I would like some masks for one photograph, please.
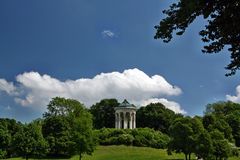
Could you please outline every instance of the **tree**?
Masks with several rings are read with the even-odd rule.
[[[216,129],[224,134],[224,137],[230,141],[231,142],[233,142],[232,129],[227,122],[223,119],[218,119],[213,126],[213,129]]]
[[[235,143],[237,147],[240,147],[240,111],[236,111],[232,113],[228,115],[227,114],[226,120],[231,127],[232,129],[232,133],[234,140],[235,138]]]
[[[81,159],[83,153],[91,154],[94,150],[94,138],[92,132],[92,119],[91,115],[83,105],[79,102],[75,100],[57,97],[52,99],[48,106],[48,111],[44,115],[45,119],[43,123],[43,133],[50,146],[51,150],[50,149],[50,154],[54,156],[67,156],[69,157],[77,153],[79,154]]]
[[[0,152],[0,157],[4,158],[11,157],[16,155],[16,150],[14,149],[14,145],[12,143],[14,135],[20,130],[22,129],[22,124],[20,122],[16,122],[16,120],[12,119],[4,118],[0,118]]]
[[[239,0],[229,0],[225,1],[215,0],[181,0],[176,3],[174,3],[167,9],[162,12],[168,16],[160,21],[159,25],[155,25],[156,33],[154,39],[163,39],[164,42],[168,42],[172,39],[174,31],[176,31],[176,35],[182,35],[191,23],[199,16],[203,16],[203,18],[207,20],[207,24],[205,27],[205,29],[199,32],[203,42],[208,43],[202,50],[205,53],[217,53],[221,51],[224,47],[228,47],[228,50],[231,54],[231,60],[230,64],[225,69],[230,70],[230,72],[226,74],[227,76],[235,74],[240,67],[240,30],[239,26],[240,22],[240,14],[239,12],[240,8],[240,4]]]
[[[9,131],[3,128],[0,128],[0,159],[2,159],[6,158],[8,149],[9,145],[10,147],[11,139],[11,135],[7,132]]]
[[[73,129],[73,139],[74,143],[73,145],[77,154],[79,154],[79,160],[81,160],[84,153],[87,154],[91,155],[94,150],[96,145],[96,141],[94,138],[92,128],[92,122],[90,113],[86,112],[83,112],[81,113],[73,119],[72,123]]]
[[[181,119],[176,119],[176,121],[171,125],[169,130],[170,132],[171,140],[168,147],[168,150],[174,150],[177,152],[183,152],[185,155],[185,160],[191,159],[191,153],[195,152],[194,151],[195,141],[194,137],[195,137],[193,129],[192,130],[191,118],[179,118]]]
[[[69,122],[62,116],[51,116],[53,117],[49,117],[44,120],[43,125],[42,132],[44,137],[48,143],[50,148],[49,153],[48,151],[49,156],[58,157],[70,157],[72,154],[72,149],[73,141],[72,141],[70,132],[71,130]]]
[[[115,123],[115,112],[114,108],[118,106],[119,104],[119,102],[115,99],[104,99],[99,102],[91,106],[90,111],[93,116],[93,122],[94,128],[99,129],[106,127],[104,128],[114,128]]]
[[[204,126],[209,132],[214,130],[217,129],[222,132],[224,133],[225,138],[232,142],[235,141],[235,145],[238,146],[240,146],[240,117],[240,104],[227,101],[229,102],[219,102],[207,105],[205,114],[203,118],[203,122]]]
[[[210,133],[212,139],[213,145],[213,154],[216,158],[217,159],[219,158],[221,160],[223,158],[228,158],[228,156],[229,156],[231,152],[231,148],[228,141],[225,139],[223,133],[217,130],[215,130],[211,132]]]
[[[199,158],[206,159],[210,158],[213,152],[213,145],[211,137],[209,133],[206,130],[204,131],[197,136],[195,149],[195,153],[198,157]]]
[[[79,107],[83,109],[83,104],[82,104],[76,100],[72,99],[67,99],[59,97],[54,97],[49,103],[47,109],[47,113],[46,111],[43,115],[44,118],[56,116],[62,116],[67,117],[71,114],[70,113],[74,112],[74,109]]]
[[[212,114],[217,115],[215,116],[220,117],[224,118],[223,117],[228,115],[234,112],[235,111],[240,111],[240,105],[239,103],[235,103],[230,101],[224,102],[225,101],[221,101],[219,102],[218,102],[210,104],[207,105],[206,108],[205,114],[207,115]]]
[[[137,120],[137,127],[142,127],[142,128],[146,127],[156,129],[154,130],[159,130],[164,133],[168,133],[168,131],[169,127],[176,117],[179,117],[179,115],[176,115],[173,111],[166,108],[163,104],[159,103],[153,104],[154,103],[150,104],[145,107],[141,107],[141,108],[137,110],[136,116]]]
[[[213,123],[214,125],[216,121],[216,116],[212,114],[206,114],[208,115],[204,115],[203,120],[203,125],[206,130],[211,131],[213,127]]]
[[[48,147],[47,143],[43,137],[42,134],[40,126],[37,125],[33,123],[31,123],[23,127],[23,129],[17,132],[15,136],[14,135],[13,143],[18,154],[24,157],[25,157],[26,160],[28,160],[29,157],[40,157],[44,156],[47,152]]]

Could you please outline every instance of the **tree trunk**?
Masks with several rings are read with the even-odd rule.
[[[185,154],[185,160],[188,160],[187,154]]]
[[[189,160],[191,160],[191,152],[189,155]]]
[[[82,154],[80,152],[79,156],[79,160],[83,159],[82,158]]]

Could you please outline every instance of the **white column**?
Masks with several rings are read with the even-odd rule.
[[[122,128],[126,129],[127,127],[127,119],[126,112],[124,112],[124,127]]]
[[[134,118],[133,122],[134,120],[134,124],[133,128],[136,128],[136,113],[134,113]]]
[[[118,123],[118,127],[120,130],[122,126],[120,125],[122,125],[122,121],[121,112],[119,112],[119,118]]]
[[[133,128],[132,125],[132,112],[129,113],[130,115],[129,128],[132,129]]]

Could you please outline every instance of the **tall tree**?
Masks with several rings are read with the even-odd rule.
[[[185,160],[190,160],[191,154],[192,153],[194,152],[195,140],[194,136],[195,138],[194,132],[192,127],[191,118],[187,117],[188,118],[180,118],[175,120],[175,121],[170,127],[169,132],[170,130],[170,135],[172,139],[169,144],[168,149],[169,151],[173,150],[177,152],[181,152],[185,154]]]
[[[50,156],[59,157],[70,157],[72,154],[72,149],[73,141],[72,141],[70,132],[71,130],[69,122],[67,121],[65,117],[61,116],[51,116],[53,117],[49,117],[44,120],[42,131],[44,137],[47,141],[50,149],[48,153]]]
[[[206,106],[206,110],[205,114],[203,118],[203,122],[204,126],[208,131],[212,131],[216,129],[220,130],[219,131],[224,133],[225,138],[232,142],[234,138],[235,144],[236,146],[240,146],[240,120],[239,115],[240,117],[240,104],[227,101],[229,102],[216,102],[218,103],[209,104]]]
[[[93,116],[93,122],[94,128],[99,129],[106,127],[104,128],[114,128],[115,123],[115,112],[114,108],[118,106],[119,104],[119,102],[115,99],[104,99],[99,102],[91,106],[90,111]]]
[[[22,124],[20,122],[16,122],[16,120],[12,119],[4,118],[0,118],[0,140],[0,150],[2,150],[0,154],[2,155],[2,158],[11,157],[15,155],[16,155],[16,150],[14,149],[14,145],[12,144],[13,138],[16,133],[22,129]]]
[[[210,135],[206,130],[204,131],[197,136],[195,149],[195,153],[198,157],[199,158],[206,159],[210,159],[210,158],[213,153],[213,143]]]
[[[231,127],[232,129],[232,133],[234,140],[235,138],[235,143],[237,147],[240,147],[240,111],[236,111],[232,113],[228,115],[227,114],[226,120]]]
[[[94,144],[92,132],[92,119],[91,115],[84,106],[84,105],[77,101],[72,99],[68,99],[57,97],[52,99],[48,106],[48,111],[44,115],[45,119],[43,123],[43,133],[49,144],[51,149],[50,154],[59,156],[63,155],[64,156],[71,156],[77,153],[82,157],[82,154],[86,153],[87,154],[91,154],[94,150]]]
[[[11,143],[11,136],[6,128],[5,129],[2,127],[0,127],[0,159],[2,159],[6,158],[8,149]]]
[[[15,136],[14,135],[13,143],[18,154],[24,157],[25,157],[26,160],[30,157],[39,157],[44,156],[47,152],[48,147],[47,143],[43,137],[42,134],[40,126],[36,125],[38,124],[31,123],[23,127],[23,129],[17,132]]]
[[[154,103],[150,104],[145,107],[141,107],[141,108],[137,110],[136,116],[137,120],[137,127],[142,127],[142,128],[146,127],[153,128],[156,130],[159,130],[163,132],[164,133],[168,133],[168,131],[169,127],[176,117],[178,117],[181,115],[176,115],[173,111],[166,108],[163,104],[159,103],[153,104]]]
[[[225,139],[223,133],[219,132],[221,131],[215,130],[211,132],[210,133],[212,139],[213,147],[213,154],[217,160],[219,158],[220,160],[224,158],[228,158],[231,152],[231,148],[228,141]]]
[[[92,127],[92,123],[91,114],[85,111],[86,112],[78,111],[80,112],[75,112],[72,117],[72,123],[71,123],[73,130],[72,128],[73,142],[74,142],[73,146],[76,153],[77,154],[79,155],[79,160],[81,160],[83,156],[83,154],[86,154],[91,155],[94,150],[96,145],[96,141],[93,134]]]
[[[203,18],[207,20],[207,24],[205,27],[205,29],[199,32],[203,42],[208,43],[202,50],[205,53],[217,53],[221,51],[224,47],[228,47],[228,50],[231,54],[231,60],[230,64],[225,68],[231,71],[225,75],[234,75],[240,67],[240,27],[239,29],[240,21],[240,4],[239,0],[201,0],[180,0],[171,5],[168,9],[162,12],[167,15],[166,18],[162,19],[159,24],[155,26],[156,32],[155,39],[163,39],[164,42],[168,42],[171,41],[174,32],[176,31],[176,35],[182,35],[191,23],[199,16],[203,16]]]

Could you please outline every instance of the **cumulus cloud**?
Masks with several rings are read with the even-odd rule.
[[[58,96],[63,97],[76,99],[88,106],[89,106],[105,98],[116,98],[121,101],[126,98],[131,102],[137,102],[139,105],[140,103],[153,98],[158,98],[164,96],[176,96],[182,93],[180,88],[172,85],[166,81],[163,77],[159,75],[149,76],[140,70],[135,68],[136,69],[129,69],[122,72],[101,73],[92,78],[82,78],[75,80],[71,80],[61,81],[48,75],[41,75],[37,72],[27,72],[19,75],[15,78],[18,84],[18,87],[22,89],[24,94],[20,96],[15,96],[15,101],[23,106],[35,106],[40,108],[45,109],[51,98]],[[174,102],[160,99],[162,103],[171,109],[179,113],[183,113],[181,109],[180,110],[180,105]]]
[[[239,84],[236,88],[236,96],[228,95],[226,95],[226,99],[233,102],[240,103],[240,86]]]
[[[8,82],[4,79],[0,79],[0,91],[3,91],[10,95],[14,95],[17,94],[16,88],[13,84],[12,82]]]
[[[105,30],[101,32],[102,36],[105,37],[112,38],[116,36],[115,33],[110,30]]]
[[[185,113],[187,112],[182,109],[181,108],[180,104],[177,103],[177,102],[166,100],[168,99],[162,98],[150,98],[152,99],[148,99],[141,102],[141,106],[145,106],[151,103],[160,103],[162,104],[167,108],[175,112],[176,113],[187,114]]]

